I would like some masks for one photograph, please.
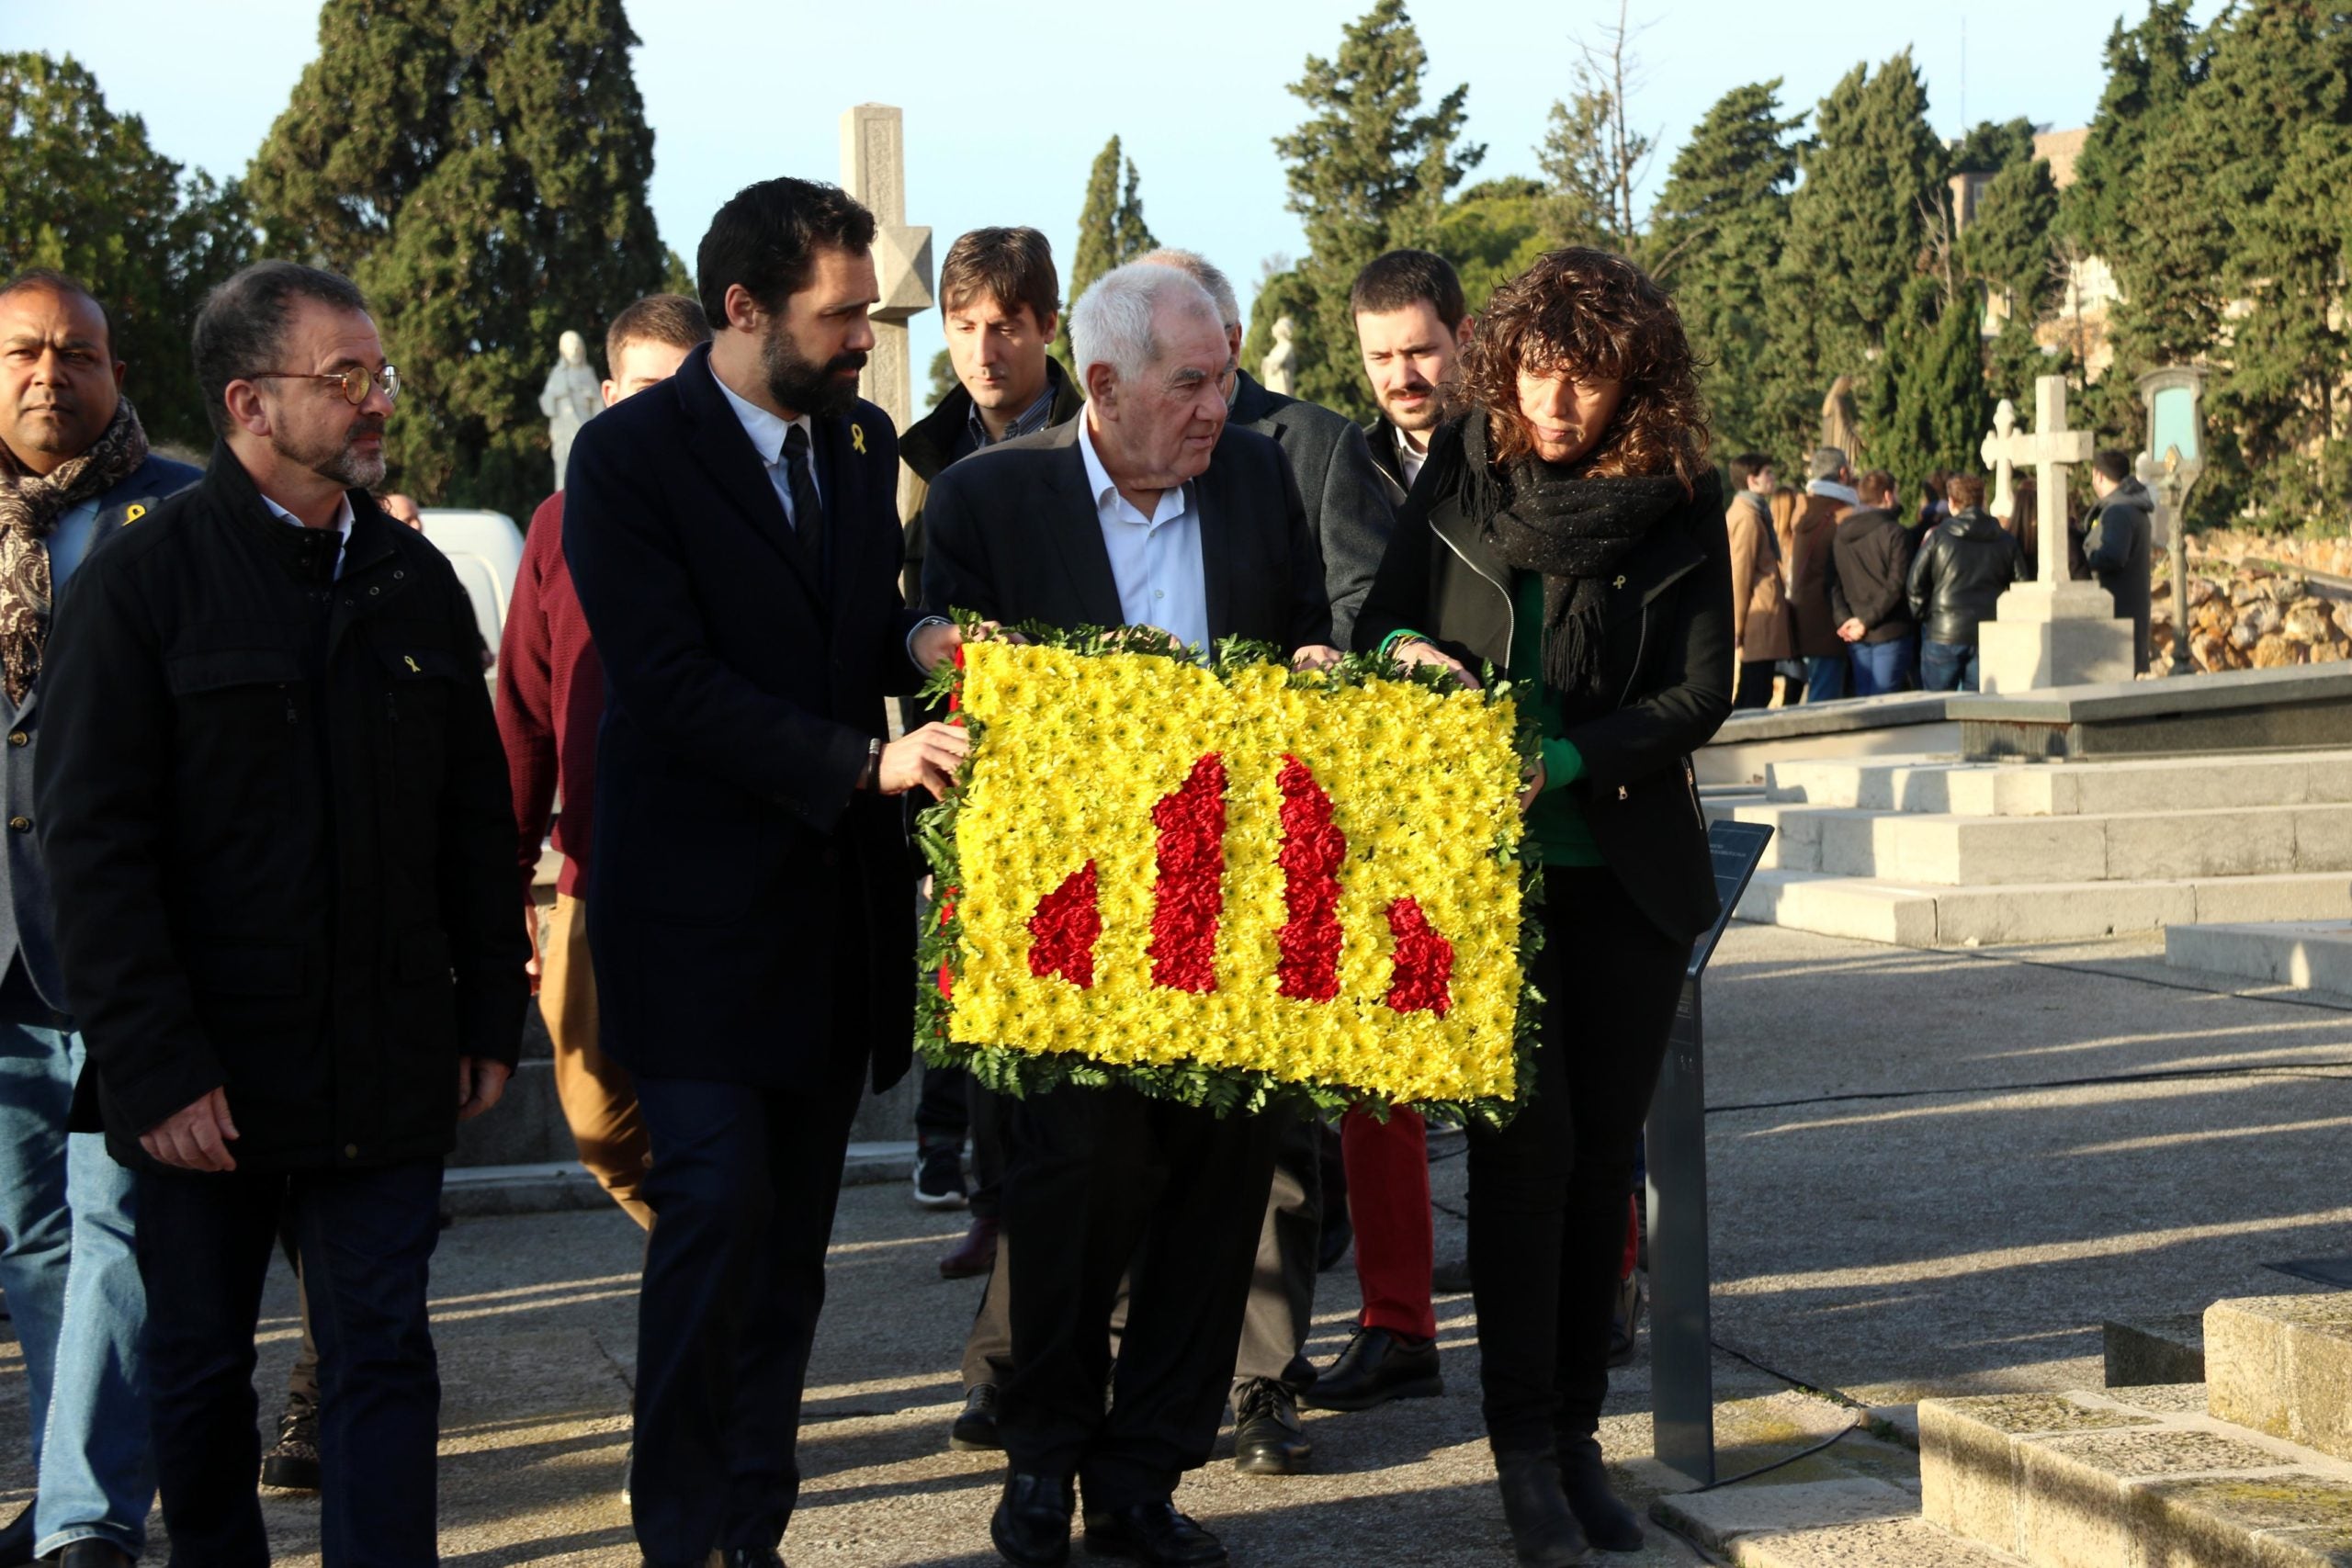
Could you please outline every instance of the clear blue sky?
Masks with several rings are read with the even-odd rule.
[[[1265,257],[1304,248],[1270,138],[1297,124],[1302,106],[1285,90],[1309,52],[1329,55],[1366,0],[1197,0],[1158,21],[1148,5],[977,6],[965,0],[636,0],[637,76],[657,139],[652,199],[664,240],[690,260],[709,212],[741,185],[781,173],[839,179],[838,113],[862,100],[896,104],[907,110],[909,221],[933,227],[935,256],[964,229],[989,223],[1035,223],[1066,256],[1091,161],[1114,132],[1139,166],[1147,218],[1161,240],[1204,251],[1249,295]],[[2086,124],[2101,90],[2100,48],[2119,14],[2142,15],[2146,0],[1985,0],[1921,8],[1881,0],[1634,0],[1644,79],[1630,96],[1636,120],[1662,142],[1648,184],[1653,194],[1676,147],[1713,100],[1735,85],[1781,75],[1785,104],[1806,109],[1857,61],[1881,62],[1908,45],[1928,79],[1934,126],[1949,137],[1978,119],[2022,117],[2060,129]],[[74,53],[96,73],[116,110],[141,113],[162,152],[220,175],[241,172],[316,50],[316,0],[0,0],[0,48]],[[1532,172],[1549,106],[1571,90],[1576,35],[1614,17],[1614,0],[1421,0],[1414,13],[1430,56],[1430,96],[1466,81],[1471,138],[1490,149],[1478,175]],[[915,323],[916,378],[941,341],[935,311]],[[2222,0],[2198,0],[2200,21],[2220,11]]]

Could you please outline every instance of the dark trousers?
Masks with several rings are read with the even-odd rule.
[[[1849,646],[1852,694],[1860,697],[1910,690],[1916,682],[1918,662],[1918,634],[1916,630],[1902,637],[1881,642],[1859,642]]]
[[[1064,1089],[1016,1103],[1011,1118],[1015,1148],[1004,1193],[1013,1370],[1004,1392],[1001,1431],[1013,1472],[1079,1479],[1090,1511],[1170,1498],[1183,1472],[1205,1463],[1220,1426],[1278,1145],[1289,1116],[1225,1118],[1123,1089]],[[1103,1407],[1110,1357],[1106,1333],[1122,1274],[1132,1267],[1132,1289],[1109,1411]]]
[[[825,1289],[824,1265],[852,1119],[867,1074],[865,1053],[842,1050],[820,1089],[796,1093],[697,1080],[639,1077],[636,1089],[654,1161],[640,1191],[654,1212],[641,1292],[632,1486],[633,1526],[645,1558],[654,1564],[702,1563],[714,1548],[774,1549],[783,1539],[800,1482],[795,1453],[803,1386]]]
[[[1499,1134],[1473,1122],[1469,1148],[1469,1242],[1480,1345],[1485,1420],[1498,1454],[1551,1450],[1559,1438],[1594,1432],[1607,1392],[1606,1361],[1623,1254],[1635,1148],[1666,1046],[1690,946],[1660,934],[1626,895],[1612,871],[1582,868],[1546,871],[1544,915],[1547,936],[1534,977],[1545,998],[1537,1048],[1533,1097]]]
[[[1974,644],[1951,644],[1928,640],[1921,644],[1921,689],[1929,692],[1974,692],[1978,690],[1978,647]]]
[[[969,1076],[962,1067],[924,1065],[921,1070],[920,1092],[913,1121],[922,1145],[951,1143],[960,1147],[967,1132]]]
[[[141,1173],[138,1261],[153,1302],[146,1340],[159,1491],[175,1568],[247,1568],[271,1560],[254,1481],[259,1461],[253,1372],[260,1297],[281,1219],[292,1224],[320,1355],[322,1557],[337,1568],[402,1568],[437,1562],[435,1465],[440,1391],[427,1317],[428,1264],[437,1238],[441,1166],[437,1160],[372,1168],[284,1173]]]
[[[1735,711],[1770,708],[1774,693],[1774,681],[1780,666],[1774,660],[1742,661],[1739,668],[1737,686],[1733,704]]]
[[[1323,1226],[1322,1154],[1324,1129],[1319,1116],[1277,1111],[1287,1124],[1281,1133],[1247,1301],[1233,1379],[1236,1394],[1243,1382],[1260,1378],[1281,1380],[1301,1392],[1313,1382],[1317,1371],[1302,1353],[1310,1331]]]

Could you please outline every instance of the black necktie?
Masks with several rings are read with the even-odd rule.
[[[823,558],[824,516],[813,473],[809,437],[806,427],[797,423],[788,426],[784,444],[784,457],[793,509],[794,528],[809,561],[821,570]]]

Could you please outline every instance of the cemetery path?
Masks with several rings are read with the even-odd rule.
[[[1715,1358],[1724,1473],[1796,1450],[1851,1418],[1759,1368],[1878,1404],[1927,1392],[2097,1385],[2102,1317],[2199,1309],[2217,1296],[2295,1291],[2263,1262],[2352,1251],[2352,1002],[2244,997],[2188,988],[2140,942],[2076,949],[1930,954],[1743,924],[1718,952],[1706,993],[1717,1340],[1737,1353]],[[637,1563],[618,1491],[634,1348],[638,1232],[616,1212],[462,1220],[444,1235],[434,1282],[444,1382],[443,1551],[450,1566]],[[809,1388],[802,1506],[785,1546],[794,1563],[984,1568],[999,1460],[945,1451],[958,1349],[979,1288],[935,1274],[962,1219],[918,1212],[896,1184],[845,1193]],[[1218,1530],[1240,1564],[1492,1564],[1509,1561],[1479,1427],[1472,1303],[1441,1300],[1448,1393],[1362,1416],[1308,1416],[1318,1471],[1306,1478],[1242,1478],[1222,1458],[1186,1483],[1178,1501]],[[1664,1479],[1648,1465],[1647,1368],[1618,1372],[1605,1438],[1636,1494]],[[22,1359],[0,1338],[0,1511],[29,1496]],[[290,1280],[279,1269],[266,1302],[262,1410],[271,1416],[295,1339]],[[275,1496],[265,1504],[279,1562],[316,1563],[315,1504]],[[1329,1360],[1357,1305],[1351,1269],[1324,1275],[1313,1356]],[[1462,1247],[1463,1162],[1457,1154],[1435,1165],[1442,1257]],[[1695,1562],[1692,1551],[1656,1529],[1635,1568]]]

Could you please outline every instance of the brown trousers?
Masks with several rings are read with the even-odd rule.
[[[650,1229],[654,1214],[639,1191],[650,1161],[650,1146],[628,1071],[598,1049],[599,1014],[582,900],[559,894],[547,921],[541,947],[542,976],[538,1002],[551,1038],[557,1094],[584,1167],[639,1226]]]

